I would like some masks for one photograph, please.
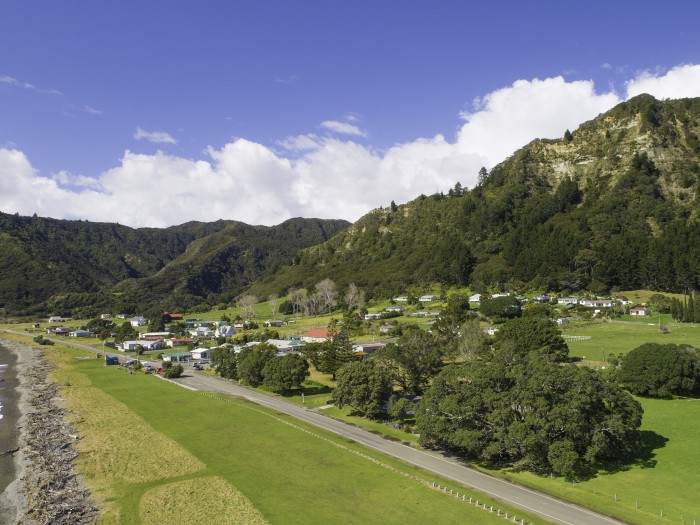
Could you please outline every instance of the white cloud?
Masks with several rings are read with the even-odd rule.
[[[160,152],[151,155],[125,151],[119,164],[93,179],[61,172],[45,178],[34,169],[24,153],[12,147],[0,148],[0,209],[5,212],[117,222],[133,226],[166,226],[193,220],[237,219],[252,224],[275,224],[293,216],[356,219],[368,211],[391,201],[405,202],[423,194],[446,191],[457,182],[473,187],[480,166],[491,167],[536,137],[557,137],[622,101],[614,91],[597,93],[592,81],[568,82],[559,77],[545,79],[520,80],[475,100],[473,112],[463,114],[459,129],[454,140],[439,135],[393,146],[384,152],[354,141],[352,134],[344,139],[312,133],[286,138],[278,143],[279,151],[239,137],[219,148],[209,147],[203,159],[187,159]],[[662,74],[643,73],[627,83],[627,97],[646,90],[657,96],[679,97],[697,93],[699,66],[681,66]],[[151,133],[138,129],[141,138],[176,143],[167,132]]]
[[[351,136],[367,137],[366,131],[362,130],[356,125],[345,122],[330,120],[329,121],[325,121],[320,124],[320,128],[321,127],[328,130],[338,134],[350,135]]]
[[[700,65],[681,65],[675,67],[664,73],[653,73],[649,71],[643,72],[626,84],[628,98],[644,93],[646,93],[660,99],[667,98],[681,98],[696,97],[700,96]]]
[[[63,93],[56,89],[52,88],[44,88],[38,87],[31,83],[27,82],[21,81],[14,77],[3,75],[5,76],[0,76],[0,84],[4,84],[29,90],[40,94],[49,95],[63,96]]]
[[[154,131],[152,132],[146,131],[139,127],[137,129],[133,136],[136,140],[146,140],[153,143],[160,144],[177,144],[177,140],[168,133],[164,131]]]

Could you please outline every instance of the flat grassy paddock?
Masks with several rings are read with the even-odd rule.
[[[82,403],[76,422],[78,429],[89,428],[92,442],[104,444],[85,451],[83,460],[101,479],[88,478],[92,486],[100,487],[100,496],[112,509],[103,523],[150,523],[154,514],[167,521],[166,512],[180,513],[186,508],[190,524],[207,523],[211,516],[211,499],[198,497],[201,493],[195,487],[228,485],[232,501],[250,502],[234,512],[258,513],[271,523],[501,523],[503,519],[428,487],[422,483],[356,455],[355,450],[427,481],[435,481],[514,513],[511,509],[419,470],[384,457],[357,445],[243,401],[188,391],[154,377],[141,374],[131,375],[114,367],[105,367],[98,359],[73,359],[82,352],[57,345],[48,349],[62,364],[56,378],[65,390],[91,389],[102,392],[105,397],[95,396],[95,404]],[[124,460],[132,464],[139,461],[137,452],[142,450],[144,463],[152,465],[154,452],[159,459],[155,467],[135,470],[145,472],[141,478],[131,481],[115,458],[115,450],[123,454]],[[105,411],[133,419],[131,425],[138,426],[140,433],[124,432],[124,441],[114,444],[121,419],[107,418],[110,428],[100,427],[100,414]],[[67,392],[67,400],[90,396]],[[99,462],[108,447],[110,462]],[[166,501],[168,497],[176,499],[185,498],[187,503]],[[525,521],[543,522],[523,514]],[[315,436],[302,431],[308,428]]]
[[[615,321],[607,322],[594,321],[587,323],[575,324],[574,326],[565,328],[563,335],[590,336],[590,339],[582,341],[568,341],[570,356],[593,361],[603,361],[603,355],[614,354],[626,354],[633,349],[645,343],[661,343],[688,344],[700,349],[700,325],[692,324],[672,324],[666,325],[670,333],[662,334],[659,330],[658,324],[640,323],[631,323]]]
[[[628,522],[638,524],[687,524],[700,523],[700,453],[698,447],[698,437],[700,433],[700,400],[666,400],[640,399],[645,410],[642,428],[649,452],[645,460],[622,471],[598,474],[595,478],[573,484],[560,478],[539,477],[529,473],[508,473],[506,477],[617,517]]]

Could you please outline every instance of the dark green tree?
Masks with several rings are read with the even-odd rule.
[[[489,318],[495,321],[509,318],[513,318],[521,315],[521,305],[519,300],[513,296],[504,296],[500,297],[483,299],[480,303],[480,313]]]
[[[234,350],[226,347],[217,347],[211,350],[211,364],[215,371],[222,377],[228,379],[238,379],[237,368],[237,357]]]
[[[309,365],[305,358],[300,355],[294,354],[289,354],[281,357],[276,356],[266,362],[262,372],[264,386],[274,392],[288,392],[294,389],[300,388],[303,382],[309,375]]]
[[[352,359],[353,355],[352,344],[346,332],[331,332],[330,340],[323,343],[318,359],[317,369],[324,373],[331,374],[334,380],[338,370],[346,363]]]
[[[357,411],[369,417],[375,417],[380,414],[382,406],[387,402],[392,391],[390,372],[373,360],[347,362],[337,372],[337,384],[333,394],[335,405],[341,408],[346,405],[351,406]]]
[[[530,353],[534,352],[542,356],[547,360],[561,362],[568,358],[569,349],[557,325],[547,317],[524,317],[509,320],[502,325],[496,334],[494,343],[497,358],[508,363],[515,362]]]
[[[276,348],[263,342],[262,344],[244,349],[240,352],[237,361],[237,370],[239,379],[250,386],[257,387],[261,385],[264,379],[263,370],[268,361],[274,358],[276,354]]]
[[[634,394],[662,398],[669,398],[675,395],[687,395],[697,391],[700,379],[700,367],[697,350],[691,347],[672,344],[647,343],[636,348],[627,354],[623,359],[621,365],[616,372],[616,378],[619,384]]]
[[[441,369],[443,365],[443,348],[438,340],[430,334],[419,330],[411,330],[401,336],[397,343],[391,343],[375,352],[374,359],[380,361],[385,368],[391,372],[393,380],[403,391],[418,395],[426,388],[430,381]]]
[[[177,365],[173,365],[165,369],[164,377],[169,379],[181,377],[184,371],[182,365],[178,364]]]

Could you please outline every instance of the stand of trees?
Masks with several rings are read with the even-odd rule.
[[[670,398],[674,395],[689,395],[697,392],[700,386],[700,363],[697,350],[693,347],[671,344],[665,344],[647,343],[636,348],[623,358],[620,367],[616,370],[615,377],[620,384],[634,394],[660,398]]]

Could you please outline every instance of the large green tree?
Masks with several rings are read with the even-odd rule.
[[[300,355],[294,354],[289,354],[281,357],[276,356],[267,361],[262,371],[263,379],[263,383],[266,387],[275,392],[287,392],[291,390],[300,388],[302,383],[309,375],[309,365],[305,358]]]
[[[432,378],[439,372],[443,365],[443,347],[440,341],[429,333],[418,330],[409,330],[395,343],[391,343],[375,352],[374,358],[382,363],[391,373],[396,384],[406,392],[419,395],[427,386]]]
[[[569,350],[558,326],[547,317],[522,317],[509,320],[501,326],[496,334],[495,341],[496,354],[501,359],[512,361],[520,358],[531,352],[535,352],[552,361],[563,361],[567,359]]]
[[[700,364],[697,350],[689,346],[670,344],[647,343],[634,349],[624,357],[620,366],[616,371],[617,382],[634,394],[662,398],[669,398],[675,395],[687,395],[697,391],[700,384]]]
[[[550,472],[573,477],[581,468],[594,468],[602,462],[633,458],[640,448],[641,405],[628,394],[591,369],[549,362],[536,354],[531,354],[513,368],[496,361],[488,362],[477,361],[448,367],[438,375],[424,395],[415,415],[422,445],[454,451],[468,458],[503,464],[516,464],[537,472]]]
[[[382,406],[387,402],[392,392],[392,384],[390,372],[378,363],[372,360],[348,362],[337,371],[337,384],[333,395],[336,406],[341,408],[346,405],[350,406],[359,412],[370,417],[376,417],[381,411]]]
[[[256,387],[262,384],[264,379],[263,370],[268,361],[274,358],[276,353],[276,348],[263,342],[262,344],[244,349],[240,352],[237,361],[237,366],[238,376],[240,380],[251,386]]]

